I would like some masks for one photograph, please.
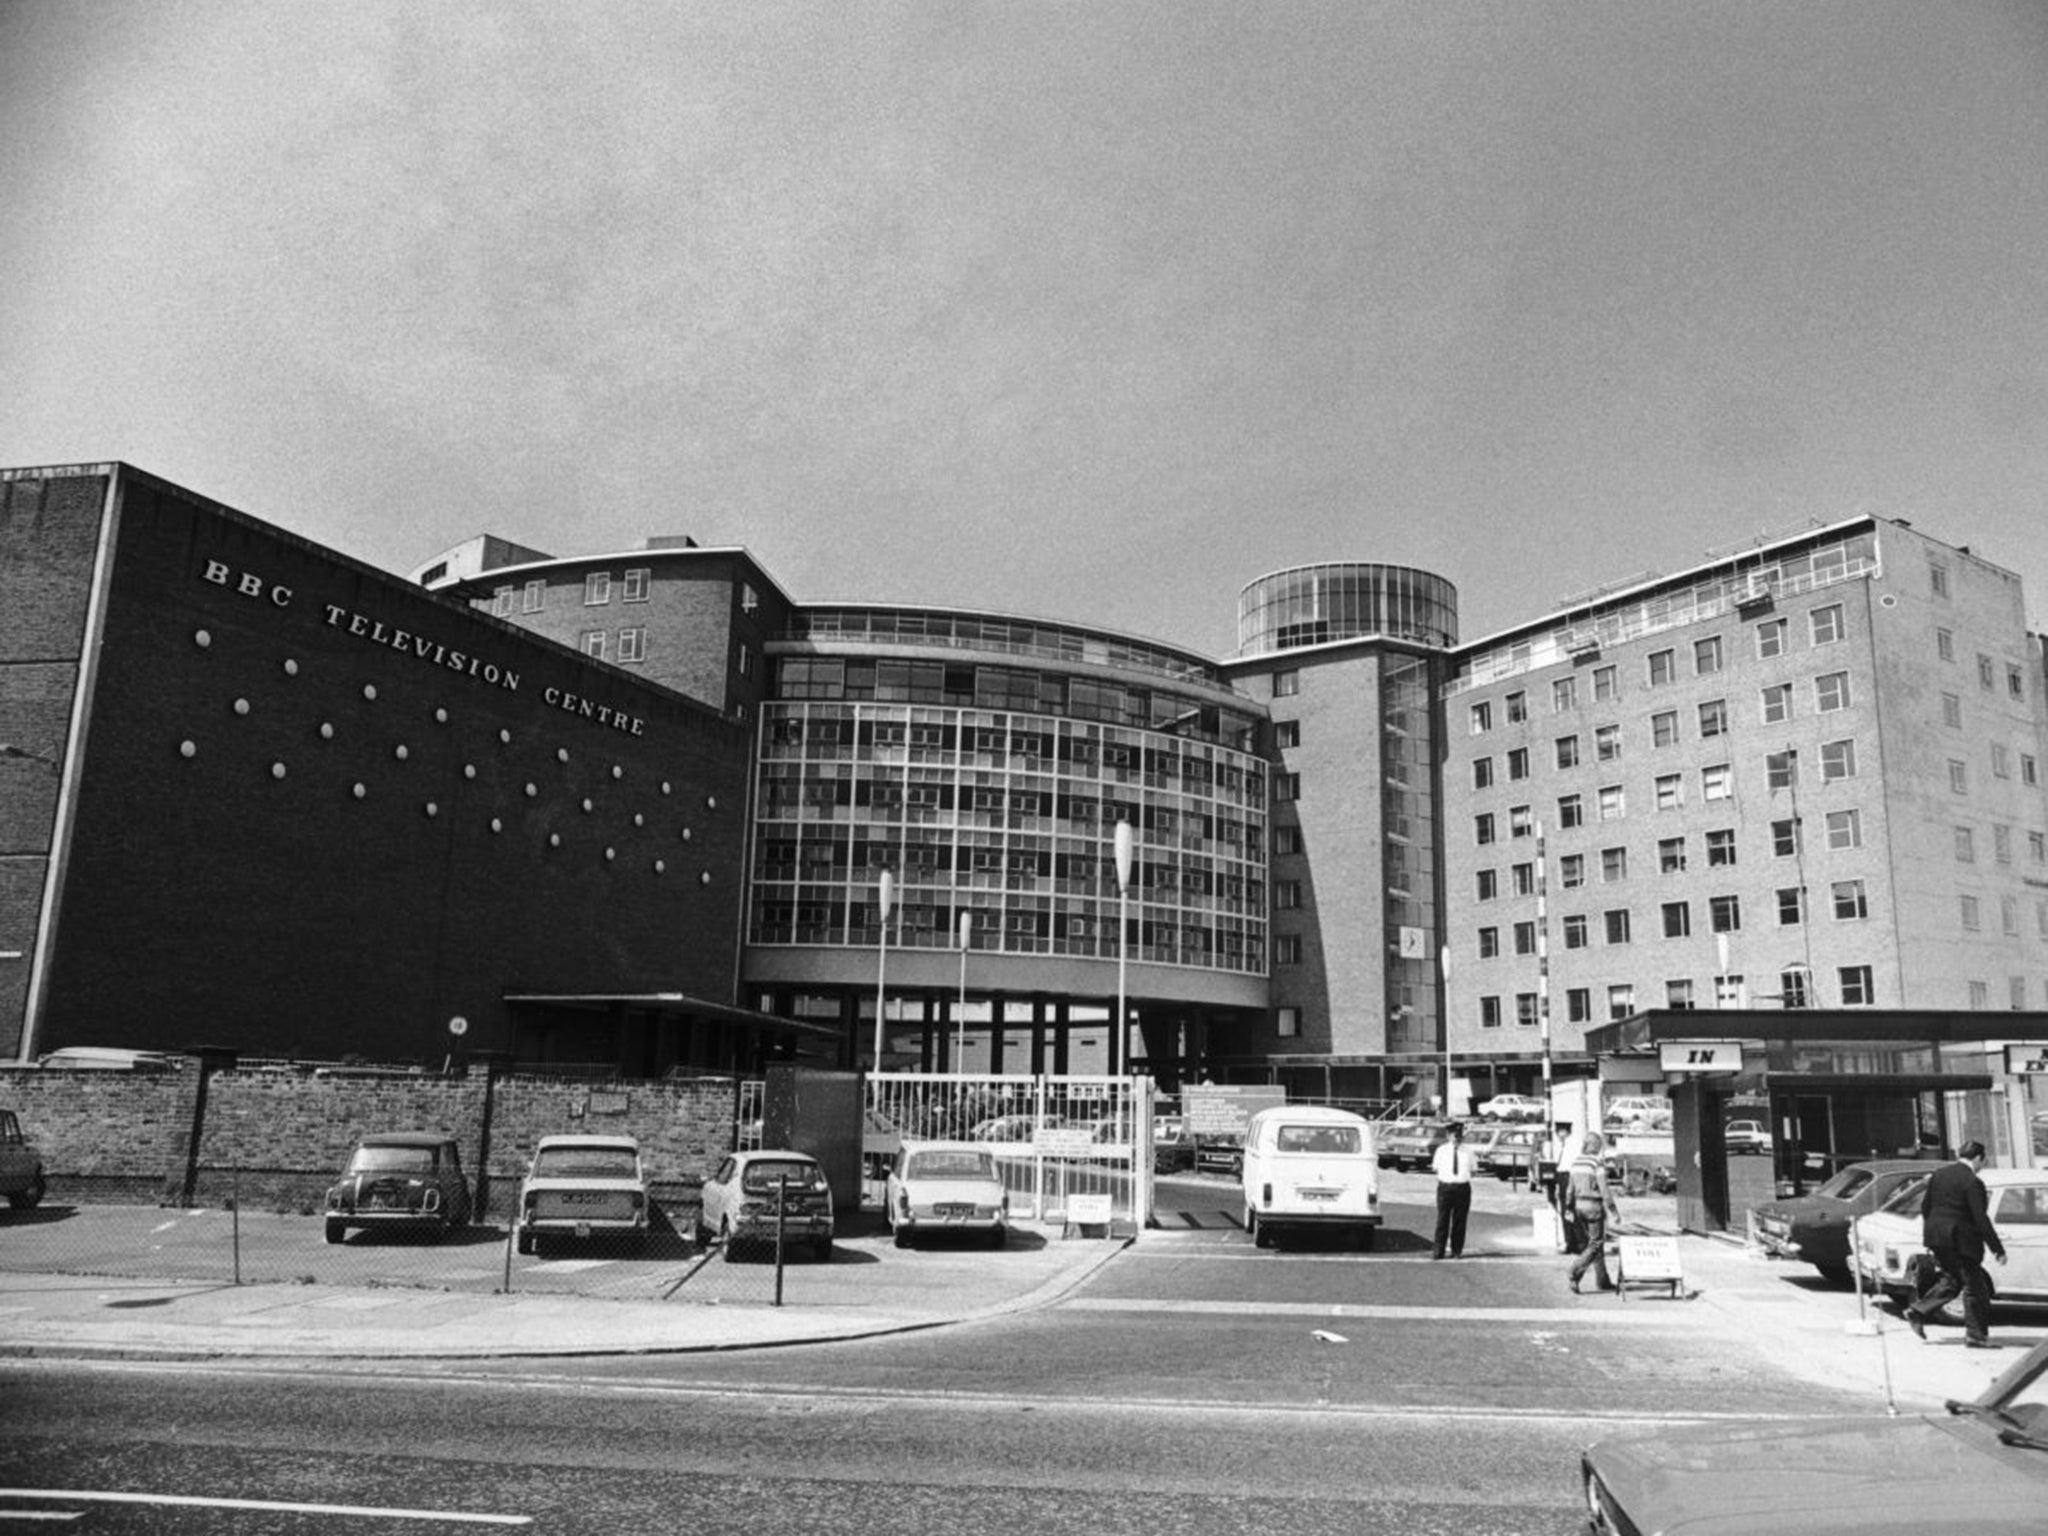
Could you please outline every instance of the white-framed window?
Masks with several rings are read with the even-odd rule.
[[[1622,745],[1620,727],[1617,723],[1595,727],[1596,758],[1601,761],[1618,761],[1622,755]]]
[[[1855,744],[1853,740],[1840,740],[1821,744],[1821,777],[1823,782],[1832,782],[1856,776]]]
[[[1954,633],[1946,628],[1936,628],[1937,656],[1943,661],[1953,663],[1955,659]]]
[[[1627,876],[1627,847],[1617,846],[1601,850],[1602,874],[1603,883],[1615,883],[1625,880]]]
[[[1803,887],[1786,887],[1777,889],[1776,901],[1779,926],[1800,925],[1804,920],[1804,903],[1805,893]]]
[[[1728,709],[1726,700],[1710,700],[1698,705],[1698,725],[1700,738],[1705,739],[1724,734],[1728,728]]]
[[[1576,734],[1557,738],[1555,742],[1555,756],[1556,766],[1560,769],[1567,769],[1577,766],[1580,761],[1580,742]]]
[[[1838,971],[1839,994],[1842,1006],[1872,1006],[1875,1002],[1874,976],[1871,966],[1866,965],[1840,967]]]
[[[1741,927],[1740,900],[1738,895],[1726,894],[1709,897],[1710,923],[1712,931],[1716,933],[1726,933],[1739,931]]]
[[[497,616],[508,617],[513,613],[517,591],[515,586],[509,584],[496,587],[493,593],[492,612]]]
[[[1485,926],[1477,929],[1477,955],[1480,960],[1496,958],[1500,955],[1499,931],[1497,927]]]
[[[1767,788],[1774,791],[1793,787],[1796,768],[1796,753],[1790,749],[1766,754]]]
[[[1584,825],[1584,809],[1582,796],[1575,793],[1557,797],[1557,816],[1560,829],[1571,829]]]
[[[1281,749],[1298,748],[1301,744],[1301,733],[1300,722],[1295,720],[1275,722],[1275,745]],[[1475,782],[1475,788],[1486,786]],[[1490,769],[1490,759],[1488,765]]]
[[[1569,988],[1566,993],[1567,1018],[1570,1023],[1589,1023],[1592,1019],[1591,990],[1586,987]]]
[[[1473,788],[1482,790],[1491,787],[1494,782],[1494,766],[1493,759],[1487,755],[1472,760]]]
[[[1272,887],[1274,910],[1298,910],[1302,904],[1302,884],[1299,880],[1289,879],[1274,880]]]
[[[1727,763],[1704,766],[1701,772],[1703,800],[1710,801],[1726,799],[1732,795],[1732,767]]]
[[[1563,920],[1563,934],[1566,949],[1581,949],[1587,947],[1589,941],[1588,926],[1588,918],[1586,914],[1567,914]]]
[[[1506,755],[1507,776],[1510,782],[1528,779],[1530,767],[1528,748],[1519,747],[1510,750]]]
[[[1994,778],[2009,779],[2012,775],[2012,761],[2011,750],[2005,743],[1993,741],[1989,746],[1991,768]]]
[[[1661,910],[1663,933],[1665,938],[1685,938],[1691,935],[1690,903],[1685,901],[1663,903]]]
[[[1852,702],[1849,673],[1845,672],[1835,672],[1815,677],[1815,703],[1817,711],[1822,713],[1831,712],[1848,708]]]
[[[1797,857],[1803,850],[1803,835],[1800,822],[1795,818],[1773,820],[1771,824],[1771,837],[1774,857]]]
[[[1833,604],[1811,610],[1810,619],[1811,644],[1816,647],[1841,641],[1845,636],[1844,607],[1840,604]]]
[[[1532,835],[1534,830],[1533,811],[1532,807],[1525,805],[1509,808],[1509,833],[1511,838],[1523,838]]]
[[[1659,872],[1665,874],[1683,873],[1687,865],[1686,839],[1682,836],[1660,839],[1658,844]]]
[[[1480,1014],[1480,1028],[1485,1029],[1499,1029],[1502,1024],[1502,1013],[1501,998],[1496,995],[1483,995],[1479,998]]]
[[[1299,671],[1294,669],[1275,671],[1272,675],[1272,697],[1288,697],[1298,695],[1300,683]]]
[[[1560,887],[1568,889],[1582,887],[1585,881],[1585,863],[1583,854],[1569,854],[1561,857],[1559,861]]]
[[[1737,861],[1736,834],[1733,829],[1713,829],[1704,834],[1708,867],[1733,867]]]
[[[645,629],[641,627],[626,627],[619,632],[617,652],[617,660],[622,663],[639,662],[645,660]]]
[[[1301,1011],[1299,1007],[1291,1006],[1281,1006],[1276,1009],[1275,1021],[1276,1025],[1276,1034],[1281,1037],[1298,1037],[1301,1032]]]
[[[1577,678],[1569,676],[1552,681],[1553,712],[1562,712],[1576,708],[1578,700]]]
[[[1514,951],[1517,956],[1528,956],[1536,953],[1536,925],[1532,920],[1517,921],[1513,926],[1513,937]]]
[[[1593,683],[1593,694],[1595,702],[1609,702],[1618,698],[1618,672],[1616,666],[1608,665],[1595,668],[1592,673]]]
[[[1627,1018],[1634,1010],[1634,989],[1631,983],[1610,984],[1607,990],[1609,1017],[1610,1021],[1617,1021]]]
[[[1959,730],[1963,727],[1962,704],[1961,697],[1957,694],[1945,692],[1942,697],[1943,722],[1946,727]]]
[[[2013,859],[2012,827],[2004,823],[1994,823],[1992,828],[1993,836],[1994,860],[2000,864],[2010,864]]]
[[[1518,690],[1506,694],[1503,701],[1506,722],[1511,724],[1524,722],[1527,718],[1526,692]]]
[[[1693,982],[1689,979],[1671,979],[1666,981],[1666,1007],[1679,1012],[1696,1008]]]
[[[543,611],[546,591],[546,583],[544,579],[530,579],[523,586],[522,612],[531,614]]]
[[[1863,920],[1868,918],[1868,902],[1865,882],[1861,878],[1831,882],[1831,904],[1834,918],[1839,921]]]
[[[587,607],[610,604],[611,577],[608,571],[594,571],[586,574],[585,582],[584,603]]]
[[[1953,843],[1956,861],[1962,863],[1976,863],[1976,858],[1973,828],[1967,826],[1955,826],[1953,830]]]
[[[1742,1007],[1744,978],[1740,973],[1718,975],[1714,978],[1717,1007],[1723,1009]]]
[[[1675,680],[1675,650],[1665,649],[1650,654],[1647,658],[1647,681],[1652,686],[1661,686],[1669,684]]]
[[[1828,811],[1825,816],[1826,844],[1829,850],[1836,851],[1858,848],[1863,845],[1860,810],[1852,809]]]
[[[1654,781],[1655,803],[1659,811],[1681,809],[1684,803],[1682,774],[1659,775]]]
[[[1631,940],[1630,909],[1607,909],[1603,914],[1603,924],[1606,944],[1612,946],[1627,945]]]
[[[1470,730],[1472,734],[1482,734],[1492,729],[1492,710],[1491,701],[1482,701],[1474,702],[1469,708],[1469,716]],[[1276,693],[1278,685],[1276,676]]]
[[[1527,1027],[1535,1027],[1538,1023],[1538,997],[1534,992],[1516,993],[1516,1017],[1518,1026]]]
[[[1292,934],[1283,934],[1272,937],[1273,957],[1276,964],[1289,965],[1298,965],[1301,961],[1301,936]]]
[[[1475,872],[1475,900],[1482,902],[1494,900],[1498,895],[1498,871],[1494,869],[1483,869]]]
[[[1677,744],[1679,740],[1678,716],[1676,711],[1661,711],[1653,714],[1651,718],[1653,748],[1666,748]]]
[[[1535,894],[1534,863],[1523,862],[1514,864],[1511,868],[1511,877],[1513,893],[1517,896],[1529,896]]]
[[[1621,819],[1625,814],[1625,797],[1623,787],[1619,785],[1601,786],[1598,793],[1599,818],[1604,821]]]
[[[1962,795],[1968,794],[1968,773],[1967,762],[1959,759],[1950,759],[1947,764],[1950,787],[1953,794]]]
[[[1755,628],[1756,652],[1759,659],[1769,659],[1782,655],[1785,649],[1788,627],[1788,621],[1782,617],[1759,623]]]
[[[585,655],[600,659],[605,659],[607,644],[607,630],[585,630],[580,637],[580,648]]]
[[[651,572],[649,568],[627,568],[622,574],[620,600],[629,603],[645,602],[649,599]]]
[[[1792,688],[1791,684],[1779,684],[1765,687],[1761,692],[1761,721],[1766,724],[1783,723],[1791,718]]]
[[[1693,645],[1695,673],[1702,676],[1719,672],[1723,665],[1723,644],[1719,635],[1697,639]]]

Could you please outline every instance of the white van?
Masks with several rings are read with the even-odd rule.
[[[1324,1106],[1298,1105],[1265,1109],[1251,1116],[1244,1139],[1242,1171],[1246,1229],[1259,1247],[1270,1247],[1281,1232],[1327,1229],[1348,1233],[1360,1248],[1370,1248],[1382,1219],[1378,1196],[1378,1163],[1371,1123],[1354,1113]]]

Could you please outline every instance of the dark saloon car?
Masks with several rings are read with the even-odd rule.
[[[1847,1284],[1852,1277],[1848,1243],[1851,1222],[1880,1208],[1906,1186],[1927,1178],[1939,1164],[1916,1159],[1882,1159],[1849,1164],[1808,1195],[1776,1199],[1755,1209],[1758,1242],[1775,1256],[1813,1264],[1823,1277],[1836,1284]]]
[[[469,1224],[471,1201],[455,1139],[436,1132],[393,1132],[363,1136],[339,1181],[328,1189],[325,1204],[325,1238],[328,1243],[342,1243],[349,1228],[421,1231],[438,1236]]]
[[[1950,1401],[1944,1414],[1734,1425],[1705,1424],[1597,1443],[1582,1456],[1581,1473],[1591,1536],[1679,1533],[1688,1536],[1917,1536],[2037,1536],[2048,1527],[2048,1341],[2038,1344],[1969,1403]]]

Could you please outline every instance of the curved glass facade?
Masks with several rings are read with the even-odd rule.
[[[1239,656],[1249,656],[1368,636],[1404,639],[1435,647],[1449,647],[1457,642],[1457,593],[1450,581],[1420,569],[1380,564],[1332,563],[1297,567],[1260,577],[1242,588],[1239,603]]]

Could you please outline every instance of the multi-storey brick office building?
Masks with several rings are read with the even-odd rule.
[[[1443,846],[1450,1048],[1456,1057],[1524,1067],[1536,1059],[1545,996],[1558,1052],[1578,1052],[1589,1029],[1643,1010],[1729,1007],[1995,1009],[2048,1007],[2048,810],[2040,775],[2048,747],[2040,640],[2028,633],[2016,576],[1899,522],[1863,516],[1591,599],[1457,650],[1443,700]]]
[[[871,1059],[876,1006],[882,1006],[888,1063],[1014,1071],[1100,1069],[1110,1063],[1110,1022],[1121,989],[1134,1026],[1123,1052],[1168,1081],[1207,1060],[1259,1060],[1271,1020],[1266,991],[1267,764],[1260,750],[1264,712],[1233,690],[1218,665],[1190,652],[1093,628],[1011,616],[885,605],[791,603],[745,552],[656,539],[640,550],[556,560],[488,538],[444,554],[416,573],[422,580],[753,722],[757,741],[745,916],[747,989],[759,1008],[831,1026],[841,1061]],[[1118,884],[1114,838],[1120,820],[1133,828],[1129,892]],[[881,890],[885,871],[892,889],[885,951]],[[1117,937],[1128,899],[1128,949]]]
[[[532,1061],[615,1061],[645,1073],[675,1065],[746,1066],[787,1048],[803,1026],[736,1007],[749,731],[731,717],[120,464],[0,472],[0,1052],[15,1058],[78,1044],[429,1061],[481,1048]]]

